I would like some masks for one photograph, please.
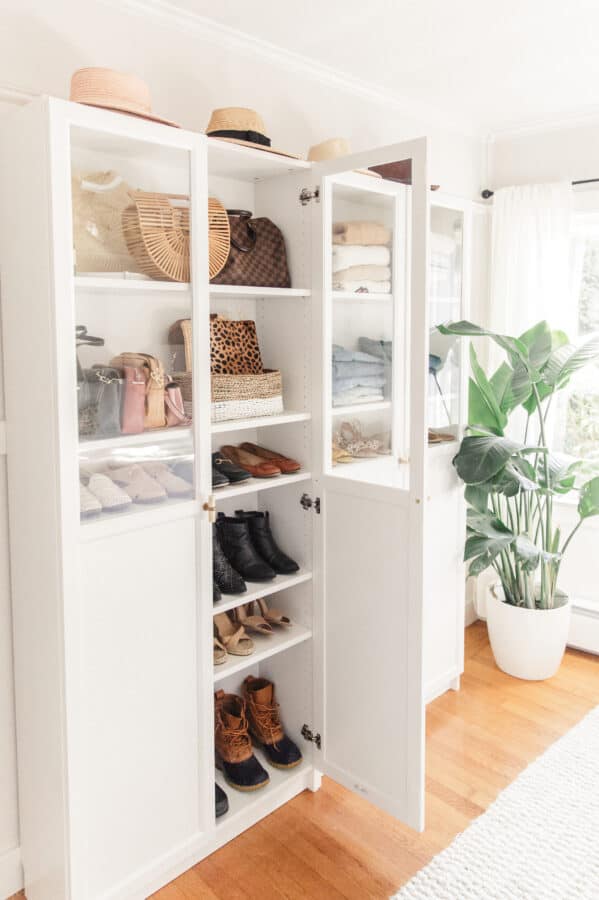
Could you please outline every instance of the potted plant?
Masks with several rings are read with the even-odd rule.
[[[552,677],[559,667],[566,645],[570,614],[569,598],[558,588],[559,567],[573,537],[585,519],[599,514],[599,475],[579,485],[580,461],[552,451],[547,440],[548,416],[554,395],[566,386],[574,372],[599,358],[599,340],[597,336],[580,347],[570,344],[564,332],[552,331],[544,320],[517,338],[495,333],[465,321],[438,326],[441,333],[472,337],[487,336],[502,348],[507,358],[490,378],[485,374],[471,344],[470,357],[472,374],[469,385],[469,427],[452,464],[466,486],[467,534],[464,559],[470,562],[468,574],[475,576],[492,566],[500,581],[491,591],[487,607],[487,621],[494,658],[501,670],[520,678],[536,680]],[[567,536],[562,535],[554,519],[554,500],[574,490],[579,491],[577,524]]]

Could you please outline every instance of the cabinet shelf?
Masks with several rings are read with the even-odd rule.
[[[94,275],[75,275],[74,280],[75,288],[80,291],[107,292],[163,292],[180,294],[190,291],[190,283],[184,282],[161,281],[141,277],[132,272],[131,277],[121,277],[117,275],[109,277]]]
[[[240,496],[277,488],[281,488],[298,483],[311,480],[312,476],[310,472],[301,472],[291,475],[283,475],[272,478],[251,478],[240,484],[235,484],[222,488],[216,490],[214,495],[217,502]]]
[[[213,605],[214,614],[227,611],[255,600],[271,596],[281,591],[308,581],[312,579],[312,573],[308,571],[301,571],[291,575],[277,575],[273,581],[266,583],[257,583],[247,582],[248,591],[244,594],[224,595],[220,601]]]
[[[291,298],[306,298],[311,296],[311,290],[298,288],[281,288],[227,285],[210,285],[210,296],[212,297],[244,298],[249,299],[277,298],[284,299]]]
[[[357,415],[358,413],[369,412],[373,412],[387,410],[391,408],[391,400],[384,400],[374,402],[353,404],[344,406],[332,407],[332,414],[334,417],[346,415]]]
[[[294,796],[309,785],[313,770],[309,761],[304,757],[299,765],[289,770],[281,770],[271,766],[262,751],[254,746],[254,753],[269,776],[269,784],[255,792],[241,792],[228,785],[222,772],[216,769],[215,780],[228,796],[229,811],[215,822],[217,833],[227,832],[229,826],[231,826],[233,834],[237,833],[240,827],[237,820],[250,815],[252,821],[256,821],[270,813],[287,800]],[[302,742],[298,735],[291,735],[303,752],[307,745],[301,746]]]
[[[278,629],[268,636],[252,634],[251,638],[255,647],[254,653],[243,657],[228,655],[225,663],[214,667],[214,684],[218,683],[231,675],[236,674],[258,665],[262,661],[312,638],[312,630],[297,624],[285,629]]]
[[[211,175],[218,175],[245,181],[260,181],[279,175],[292,172],[309,172],[312,167],[310,163],[303,160],[284,156],[265,150],[260,150],[223,141],[216,138],[208,138],[207,144],[208,150],[208,168]]]
[[[332,290],[332,298],[337,301],[384,302],[389,302],[393,300],[393,292],[386,293],[360,292],[362,293],[337,290]]]
[[[236,431],[259,428],[305,421],[310,420],[311,414],[307,412],[300,412],[288,411],[278,415],[255,417],[244,419],[230,420],[212,423],[211,430],[212,434],[218,434]]]
[[[90,452],[101,450],[112,451],[110,450],[139,446],[168,443],[179,440],[191,440],[192,431],[190,427],[177,426],[177,427],[154,429],[135,434],[119,435],[114,437],[85,440],[79,440],[79,453]]]

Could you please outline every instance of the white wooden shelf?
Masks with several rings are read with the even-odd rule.
[[[247,181],[257,181],[292,172],[310,172],[311,164],[305,161],[281,155],[265,150],[261,150],[232,143],[214,138],[208,138],[208,168],[210,175],[217,175]]]
[[[227,795],[229,806],[228,812],[216,820],[216,832],[227,832],[230,826],[233,837],[240,829],[239,819],[250,817],[251,821],[256,821],[271,813],[284,802],[309,786],[313,771],[310,762],[304,757],[299,765],[289,770],[278,769],[270,765],[261,749],[254,747],[254,753],[269,776],[269,783],[264,787],[252,792],[245,792],[237,790],[227,783],[223,773],[217,769],[215,775],[216,781]],[[308,747],[297,734],[289,736],[295,740],[302,752]]]
[[[214,435],[236,431],[260,428],[264,427],[308,421],[311,417],[310,412],[303,412],[287,411],[278,415],[257,417],[217,422],[213,422],[211,426],[211,431]]]
[[[109,451],[123,448],[168,443],[179,440],[186,440],[191,441],[192,433],[191,427],[185,426],[178,426],[168,428],[152,429],[136,434],[121,435],[109,438],[101,438],[89,440],[79,440],[79,454],[101,450]]]
[[[213,605],[214,614],[227,611],[253,601],[271,596],[279,592],[311,580],[313,574],[308,571],[300,571],[291,575],[277,575],[273,581],[265,583],[246,582],[248,588],[247,592],[242,594],[222,595],[222,599]]]
[[[248,656],[233,656],[228,654],[226,663],[214,667],[214,683],[218,683],[230,676],[256,666],[261,662],[271,657],[303,642],[310,639],[312,635],[311,630],[303,626],[296,624],[288,628],[276,628],[272,635],[266,636],[254,634],[250,635],[255,647],[254,652]]]
[[[125,511],[112,513],[101,513],[100,515],[82,519],[79,532],[80,540],[87,541],[114,536],[149,527],[154,527],[169,522],[198,515],[202,509],[197,499],[184,498],[186,499],[168,499],[162,502],[150,505],[132,503]]]
[[[353,404],[344,406],[332,407],[332,414],[334,417],[346,415],[355,415],[366,412],[373,412],[387,410],[391,408],[391,400],[384,400],[374,402]]]
[[[80,291],[107,292],[152,292],[183,293],[190,291],[190,284],[185,282],[160,281],[141,277],[136,277],[133,273],[132,277],[121,277],[115,276],[111,277],[78,275],[74,277],[75,288]]]
[[[298,288],[281,288],[227,285],[210,285],[210,296],[215,297],[244,298],[249,299],[276,298],[284,299],[287,298],[306,298],[311,296],[311,290]]]
[[[336,290],[332,290],[332,296],[335,301],[348,301],[375,302],[389,302],[393,300],[393,293],[355,292]]]
[[[240,496],[277,488],[282,488],[302,482],[311,480],[312,477],[310,472],[300,472],[292,475],[283,475],[270,478],[251,478],[239,484],[234,484],[221,488],[215,490],[214,495],[217,502]]]

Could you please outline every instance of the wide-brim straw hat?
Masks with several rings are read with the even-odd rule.
[[[135,75],[101,67],[88,67],[77,70],[71,77],[70,101],[128,114],[174,127],[181,127],[176,123],[152,113],[150,92],[146,83]]]
[[[258,149],[293,159],[302,159],[298,155],[273,148],[270,144],[270,139],[266,133],[266,127],[261,117],[256,111],[251,109],[230,107],[213,110],[205,134],[212,138]]]
[[[340,158],[351,155],[351,149],[349,141],[344,138],[331,138],[311,147],[308,153],[308,161],[315,162],[322,162]],[[354,170],[360,174],[368,175],[372,177],[381,178],[381,174],[367,169]]]

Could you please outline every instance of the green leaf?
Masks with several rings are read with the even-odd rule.
[[[477,576],[487,569],[493,562],[497,554],[484,553],[473,559],[469,567],[468,572],[468,576]]]
[[[553,387],[549,386],[543,380],[536,383],[537,392],[542,406],[542,402],[553,392]],[[537,409],[538,403],[534,392],[533,390],[528,398],[522,405],[529,415],[533,415]]]
[[[487,513],[488,509],[488,502],[489,492],[484,487],[477,485],[467,485],[464,494],[466,502],[476,511],[482,513]]]
[[[540,370],[548,360],[553,348],[552,334],[547,321],[541,321],[528,330],[519,337],[519,341],[527,348],[530,362],[534,367]]]
[[[528,348],[519,339],[506,335],[499,334],[463,320],[458,322],[437,326],[439,331],[444,334],[453,334],[461,336],[470,336],[477,337],[488,336],[507,353],[513,365],[520,361],[527,369],[533,381],[537,381],[540,377],[538,370],[531,364],[528,353]]]
[[[504,397],[513,375],[513,371],[509,365],[503,362],[489,380],[498,403],[501,409],[505,409],[504,404]]]
[[[506,412],[509,412],[521,404],[528,400],[533,392],[533,382],[527,368],[518,360],[513,367],[511,378],[504,395],[502,407]]]
[[[548,453],[546,456],[549,478],[547,483],[545,476],[545,463],[538,465],[538,480],[541,487],[548,488],[555,493],[565,494],[572,490],[575,484],[576,476],[576,472],[583,463],[566,454],[554,453]]]
[[[469,509],[467,512],[467,526],[469,530],[477,534],[492,538],[504,539],[507,535],[511,541],[513,537],[513,533],[502,521],[495,516],[489,513],[480,513],[475,510]]]
[[[584,484],[580,492],[580,496],[578,506],[578,512],[581,519],[585,519],[599,514],[599,475]]]
[[[502,538],[495,538],[487,537],[483,535],[475,534],[468,536],[465,544],[464,561],[489,553],[494,557],[513,542],[515,536],[511,534]]]
[[[537,474],[533,466],[524,459],[514,456],[506,465],[493,480],[493,488],[508,497],[512,497],[523,491],[531,491],[539,489],[539,485],[536,479]]]
[[[556,387],[563,387],[567,382],[573,373],[595,360],[599,359],[599,336],[596,336],[581,346],[577,347],[571,344],[562,345],[552,352],[543,372],[543,379],[548,385]]]
[[[486,427],[501,435],[507,423],[507,416],[501,411],[493,388],[480,365],[474,347],[470,344],[470,362],[474,380],[470,379],[469,402],[469,421],[474,424]]]
[[[516,537],[514,544],[514,550],[516,558],[520,561],[523,571],[530,573],[534,571],[539,565],[541,555],[540,551],[527,535],[521,534]]]
[[[463,438],[459,451],[454,459],[453,463],[460,478],[467,484],[481,484],[488,481],[502,469],[513,454],[520,449],[520,445],[502,436],[492,435],[470,435]]]

